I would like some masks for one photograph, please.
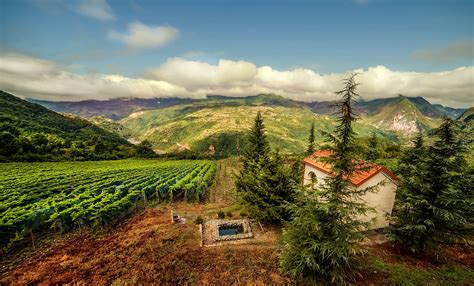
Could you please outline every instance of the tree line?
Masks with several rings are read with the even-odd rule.
[[[262,115],[258,114],[248,137],[248,143],[241,158],[243,168],[236,178],[236,187],[242,201],[252,217],[261,222],[283,224],[281,268],[294,277],[311,281],[342,283],[353,281],[357,272],[354,262],[365,252],[360,243],[366,236],[367,223],[359,221],[355,218],[370,211],[369,207],[357,199],[369,192],[378,192],[378,185],[361,190],[353,189],[347,180],[361,164],[360,159],[376,162],[389,162],[400,178],[395,205],[388,234],[392,242],[409,253],[428,255],[440,260],[443,254],[443,245],[460,242],[466,242],[473,233],[474,203],[474,168],[465,160],[465,153],[470,142],[463,136],[457,123],[452,119],[444,118],[442,125],[425,135],[420,132],[410,147],[402,150],[398,144],[387,144],[375,134],[363,141],[357,138],[352,126],[358,118],[353,107],[360,96],[356,93],[357,85],[354,75],[344,81],[344,88],[335,94],[342,99],[335,104],[338,125],[333,132],[324,131],[325,144],[320,148],[331,151],[330,156],[325,159],[333,168],[333,175],[326,180],[322,187],[315,189],[302,185],[302,164],[298,157],[292,165],[276,151],[272,151],[267,140]],[[316,151],[314,125],[311,125],[306,156]],[[434,143],[428,145],[423,141],[427,135]]]

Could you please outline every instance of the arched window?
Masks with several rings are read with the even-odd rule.
[[[312,171],[311,171],[308,173],[312,188],[313,187],[315,187],[318,182],[318,180],[316,174]]]

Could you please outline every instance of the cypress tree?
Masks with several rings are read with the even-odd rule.
[[[314,122],[312,122],[310,130],[310,134],[308,139],[308,143],[307,152],[306,150],[307,155],[313,154],[315,151],[315,137]]]
[[[397,200],[397,214],[392,232],[391,237],[397,244],[413,253],[421,253],[433,255],[439,258],[441,245],[458,241],[468,234],[472,234],[472,224],[474,197],[474,183],[472,170],[464,157],[465,143],[459,137],[457,124],[452,119],[444,118],[441,126],[434,130],[432,134],[435,139],[434,144],[427,148],[423,146],[422,136],[418,134],[413,148],[407,151],[400,165],[400,171],[402,179]]]
[[[334,134],[324,133],[330,145],[326,148],[333,152],[326,160],[332,167],[334,176],[328,177],[322,187],[316,190],[310,190],[302,187],[293,208],[293,220],[285,228],[283,234],[283,244],[284,248],[281,261],[283,270],[298,278],[321,279],[335,283],[341,283],[353,277],[353,259],[355,255],[362,253],[359,243],[364,237],[363,231],[369,224],[357,220],[356,216],[364,214],[369,210],[362,201],[358,200],[365,192],[374,190],[377,186],[357,192],[347,180],[356,170],[357,164],[355,158],[355,134],[352,125],[357,119],[352,108],[357,96],[356,89],[355,75],[353,75],[344,81],[345,88],[335,94],[342,96],[342,100],[335,105],[338,112],[338,124]]]

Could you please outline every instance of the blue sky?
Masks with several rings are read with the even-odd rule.
[[[52,60],[84,65],[87,70],[107,72],[111,69],[120,69],[128,76],[164,62],[167,58],[181,56],[189,52],[200,52],[194,58],[214,62],[221,58],[250,61],[258,65],[269,65],[277,69],[290,69],[296,67],[307,67],[322,73],[339,72],[381,64],[393,69],[411,71],[432,71],[450,69],[460,66],[472,65],[472,59],[456,58],[445,61],[418,60],[413,54],[421,50],[438,50],[457,42],[473,39],[473,23],[474,1],[297,1],[186,1],[182,0],[168,1],[108,1],[114,20],[102,21],[76,12],[80,1],[38,1],[2,0],[3,20],[2,44],[10,48]],[[152,26],[173,26],[181,32],[178,39],[158,49],[151,49],[130,55],[113,55],[112,51],[119,51],[123,48],[119,42],[107,38],[108,30],[125,31],[128,23],[135,21]]]
[[[346,0],[335,1],[269,0],[240,1],[218,0],[209,1],[187,0],[154,1],[148,0],[70,0],[1,0],[1,47],[3,53],[14,53],[49,61],[76,75],[99,74],[117,74],[130,78],[138,78],[148,71],[158,68],[171,59],[182,59],[218,66],[221,59],[253,63],[256,67],[269,66],[276,71],[290,71],[301,68],[325,75],[379,66],[383,66],[391,71],[429,73],[454,70],[460,67],[473,67],[473,29],[474,1],[448,1],[426,0],[422,1]],[[154,73],[154,80],[163,80],[163,73]],[[179,85],[190,91],[189,86]]]

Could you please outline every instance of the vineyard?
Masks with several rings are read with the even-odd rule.
[[[197,161],[121,160],[116,161],[43,163],[14,163],[0,164],[0,245],[5,245],[9,242],[27,237],[33,237],[34,233],[50,229],[57,232],[62,232],[86,226],[101,226],[109,224],[129,214],[138,204],[149,200],[168,201],[178,200],[201,201],[207,188],[213,180],[215,169],[214,163],[205,160]]]

